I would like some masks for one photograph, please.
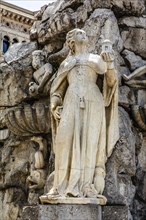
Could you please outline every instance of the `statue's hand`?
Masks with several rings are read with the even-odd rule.
[[[55,110],[53,111],[53,115],[55,119],[55,120],[59,121],[60,120],[63,107],[64,106],[57,106]]]
[[[102,194],[105,186],[105,181],[103,176],[96,175],[94,179],[94,185],[96,190],[98,194]]]
[[[55,119],[56,120],[60,120],[60,117],[62,106],[59,106],[62,104],[59,97],[57,96],[53,96],[51,100],[51,112],[53,115]]]
[[[95,170],[94,183],[95,189],[96,189],[98,194],[102,194],[105,186],[105,172],[103,168],[99,167],[98,166]]]
[[[114,65],[113,60],[114,62],[114,57],[113,53],[108,52],[104,52],[104,51],[99,55],[102,57],[103,61],[107,63],[107,69],[113,69],[114,67]]]

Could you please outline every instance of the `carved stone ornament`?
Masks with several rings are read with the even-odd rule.
[[[32,96],[36,96],[44,93],[48,93],[48,91],[50,88],[48,81],[52,82],[51,81],[52,71],[52,65],[50,63],[46,63],[45,65],[45,54],[40,50],[35,50],[32,54],[32,65],[35,70],[35,73],[34,71],[33,76],[34,82],[30,82],[29,85],[29,94]]]
[[[48,133],[50,130],[50,119],[49,106],[44,105],[39,103],[34,107],[33,107],[30,105],[25,105],[22,107],[13,108],[13,109],[8,111],[5,117],[6,119],[6,124],[10,131],[15,134],[19,136],[31,136],[35,134]]]

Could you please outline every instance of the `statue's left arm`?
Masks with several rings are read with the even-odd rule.
[[[104,78],[103,93],[104,98],[105,106],[106,107],[110,106],[112,100],[115,93],[116,92],[117,94],[118,81],[117,72],[114,65],[114,58],[112,54],[111,53],[107,53],[103,52],[102,54],[101,52],[101,56],[104,62],[106,62],[107,68]]]

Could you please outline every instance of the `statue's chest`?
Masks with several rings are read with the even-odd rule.
[[[86,64],[88,63],[83,63],[79,65],[78,64],[74,66],[74,68],[69,72],[68,76],[68,80],[69,84],[75,82],[81,84],[85,84],[90,82],[88,81],[96,82],[97,78],[97,74],[96,73],[91,67]]]

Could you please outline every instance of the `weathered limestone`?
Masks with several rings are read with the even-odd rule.
[[[121,86],[119,89],[119,105],[125,108],[127,108],[131,105],[135,104],[136,102],[136,100],[133,92],[128,86],[124,85],[125,86]]]
[[[45,205],[40,205],[39,208],[39,212],[38,219],[41,220],[68,220],[66,219],[75,220],[79,219],[82,220],[102,220],[101,206],[93,205],[82,205],[76,204],[78,205],[72,204],[67,204],[69,205],[64,204],[61,204],[57,205],[49,205],[51,206]]]
[[[112,42],[113,46],[113,48],[119,51],[121,51],[123,47],[123,43],[119,32],[119,28],[118,27],[116,18],[114,14],[111,10],[107,9],[96,9],[85,23],[84,29],[89,37],[89,51],[96,51],[100,52],[101,50],[100,46],[102,42],[104,39],[108,39]]]
[[[138,56],[134,53],[128,50],[124,50],[122,53],[126,62],[129,67],[131,71],[135,71],[134,70],[143,66],[146,65],[146,61],[144,60],[139,56]]]
[[[142,28],[146,29],[146,18],[144,17],[137,17],[131,16],[129,17],[124,17],[119,20],[119,25],[122,26],[131,27]]]
[[[52,40],[53,41],[59,39],[60,39],[61,35],[60,34],[69,30],[75,27],[75,23],[74,16],[73,17],[74,12],[71,8],[67,8],[61,13],[62,12],[57,12],[57,13],[52,15],[50,19],[48,20],[47,25],[47,29],[46,27],[46,23],[41,23],[38,32],[38,40],[40,44],[45,44],[50,41]],[[55,39],[52,38],[55,37]]]
[[[128,16],[134,15],[138,16],[142,15],[145,9],[145,0],[140,1],[138,0],[120,0],[122,1],[116,0],[111,0],[112,8],[112,9],[118,17],[121,16],[130,15]]]
[[[38,206],[25,206],[23,209],[22,216],[21,220],[40,220],[38,218],[39,210]]]
[[[25,59],[29,57],[27,56],[30,56],[33,51],[37,49],[37,43],[35,42],[31,42],[29,43],[23,43],[23,44],[21,43],[15,44],[10,47],[8,52],[4,55],[4,59],[7,64],[12,64],[12,63],[17,61],[18,62],[22,61],[20,62],[23,62],[19,64],[24,64],[26,68],[28,66],[29,66],[31,62],[31,58],[30,58],[26,60]]]
[[[127,113],[124,109],[120,107],[119,110],[119,114],[120,138],[112,155],[109,159],[107,163],[106,169],[107,171],[105,190],[104,194],[108,199],[109,204],[117,205],[127,205],[132,203],[133,198],[135,194],[135,187],[132,183],[131,178],[131,176],[134,176],[136,171],[135,158],[135,145],[136,139],[135,135],[132,130],[132,126],[131,122]]]
[[[144,58],[146,58],[145,41],[146,43],[146,29],[140,28],[132,28],[130,27],[128,31],[126,30],[122,31],[121,35],[123,40],[124,47],[129,50],[132,51],[141,56]]]
[[[121,220],[133,220],[133,219],[129,211],[127,206],[107,206],[103,207],[103,220],[118,220],[116,219]]]
[[[32,76],[33,69],[31,65],[32,60],[31,55],[32,52],[37,49],[37,44],[35,43],[22,43],[24,44],[19,43],[19,44],[11,46],[9,50],[4,56],[4,61],[0,63],[0,75],[1,87],[0,92],[1,90],[0,101],[0,106],[6,107],[8,106],[10,107],[18,104],[28,97],[28,92],[27,94],[28,88],[28,83],[29,83]]]

